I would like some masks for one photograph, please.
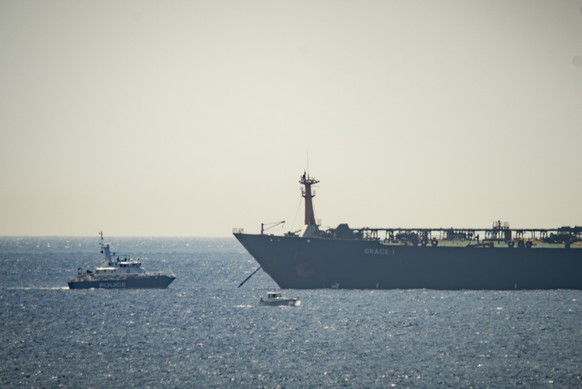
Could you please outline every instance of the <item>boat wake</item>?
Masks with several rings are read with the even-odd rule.
[[[2,289],[13,290],[69,290],[69,286],[64,286],[44,287],[39,287],[35,286],[31,287],[26,287],[22,286],[24,287],[7,287]]]

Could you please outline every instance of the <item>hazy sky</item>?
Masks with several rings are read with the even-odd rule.
[[[513,227],[551,227],[582,224],[582,1],[491,1],[335,1],[216,1],[52,1],[0,0],[0,235],[96,235],[102,228],[107,236],[228,236],[234,226],[255,233],[262,222],[286,220],[285,230],[300,228],[303,220],[298,179],[305,169],[320,180],[314,201],[316,217],[330,227],[342,222],[361,227],[488,227],[495,220],[509,221]]]

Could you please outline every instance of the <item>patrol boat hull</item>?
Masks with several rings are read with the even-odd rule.
[[[137,277],[129,277],[125,279],[83,280],[78,281],[74,280],[69,281],[68,284],[70,289],[165,289],[172,283],[175,278],[174,276],[158,275],[157,276]]]
[[[315,237],[283,236],[235,233],[237,239],[255,259],[266,273],[283,289],[306,289],[329,288],[354,289],[444,289],[448,290],[469,289],[511,290],[516,289],[582,289],[582,248],[563,248],[467,247],[392,245],[373,240],[319,238]]]

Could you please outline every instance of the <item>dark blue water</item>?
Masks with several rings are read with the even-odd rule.
[[[93,268],[100,262],[97,238],[0,238],[0,388],[63,387],[87,388],[122,387],[221,387],[506,387],[510,386],[563,388],[582,387],[582,291],[554,291],[345,291],[341,290],[285,291],[285,295],[302,297],[302,307],[259,307],[256,302],[269,289],[277,286],[261,271],[238,290],[237,285],[258,266],[234,239],[169,239],[123,238],[111,239],[114,250],[127,251],[144,258],[144,267],[150,271],[172,270],[178,277],[167,290],[67,290],[66,283],[78,267]]]

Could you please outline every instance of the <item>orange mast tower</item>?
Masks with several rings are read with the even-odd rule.
[[[300,179],[299,183],[303,185],[302,190],[302,195],[305,199],[305,218],[304,223],[306,227],[304,228],[303,236],[311,236],[318,230],[317,225],[315,220],[315,216],[313,206],[312,198],[315,197],[315,193],[311,191],[311,186],[320,182],[314,178],[311,178],[305,171]]]

